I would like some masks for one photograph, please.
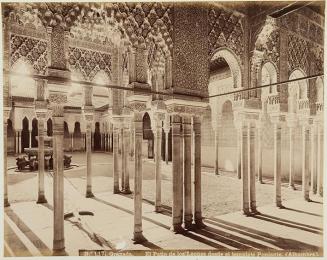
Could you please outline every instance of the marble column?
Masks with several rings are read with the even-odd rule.
[[[183,150],[184,154],[183,159],[184,159],[183,163],[184,167],[184,228],[187,229],[191,229],[192,227],[192,222],[193,218],[192,211],[192,201],[191,172],[192,169],[191,166],[191,117],[189,116],[183,116],[183,128],[184,148]]]
[[[120,146],[121,156],[121,190],[123,190],[125,185],[125,167],[124,160],[123,158],[125,157],[124,142],[123,126],[120,130],[120,137],[119,139],[120,143],[119,148]]]
[[[124,185],[122,191],[125,194],[131,194],[130,186],[129,181],[129,160],[128,160],[130,148],[130,142],[129,144],[130,138],[130,131],[129,124],[125,125],[124,124],[123,133],[123,140],[122,159],[123,163],[124,181]]]
[[[289,188],[295,190],[294,179],[294,172],[295,174],[294,165],[295,161],[294,154],[294,127],[289,127]]]
[[[219,131],[217,126],[216,126],[214,131],[215,139],[215,165],[214,170],[216,175],[219,175]]]
[[[74,148],[74,133],[71,133],[71,152],[73,152]]]
[[[47,201],[45,197],[44,180],[44,168],[45,170],[44,159],[45,155],[44,150],[44,128],[46,113],[41,113],[35,112],[37,113],[38,125],[38,196],[37,203],[47,203]]]
[[[248,178],[249,176],[248,153],[249,153],[248,149],[249,145],[248,136],[249,136],[248,129],[249,127],[247,123],[243,122],[241,126],[242,135],[241,150],[241,166],[242,174],[241,172],[242,178],[242,206],[243,214],[248,215],[250,214],[249,207],[249,182]]]
[[[197,116],[194,116],[193,118],[194,146],[194,201],[194,221],[197,228],[202,228],[205,226],[203,222],[202,211],[202,205],[201,172],[201,118]]]
[[[323,194],[323,185],[324,165],[324,153],[323,146],[324,148],[323,142],[324,144],[323,137],[324,139],[323,133],[323,129],[324,129],[322,125],[318,124],[317,127],[317,172],[317,191],[318,193],[322,198]]]
[[[155,208],[155,212],[160,212],[162,211],[161,204],[161,151],[162,131],[162,121],[159,117],[158,115],[157,115],[154,120],[155,120],[155,124],[153,128],[155,148],[155,179],[156,187]]]
[[[4,207],[9,207],[10,205],[8,198],[8,184],[7,159],[7,129],[8,123],[7,121],[9,117],[11,108],[9,107],[4,107],[3,116],[3,143],[4,159],[3,163],[4,175]]]
[[[168,115],[167,114],[164,122],[165,144],[165,160],[166,164],[168,164],[169,158],[169,139],[170,123],[170,116]]]
[[[183,199],[183,174],[181,170],[181,153],[182,155],[181,146],[181,117],[178,115],[172,115],[172,132],[173,144],[172,161],[173,179],[172,177],[173,185],[173,196],[172,219],[172,229],[175,233],[179,233],[183,231],[182,227]]]
[[[306,201],[310,201],[309,194],[309,188],[310,190],[309,183],[309,168],[310,142],[310,130],[308,125],[303,125],[302,128],[302,191],[303,197]]]
[[[118,145],[118,135],[119,129],[114,123],[113,128],[113,178],[114,186],[113,193],[116,194],[120,192],[119,187],[119,164]]]
[[[53,113],[52,112],[53,130],[53,194],[53,202],[54,222],[53,229],[54,233],[53,244],[53,250],[55,255],[59,254],[63,254],[65,248],[64,229],[64,175],[63,168],[64,132],[64,112],[63,103],[67,102],[67,97],[63,95],[57,94],[52,94],[49,96],[50,104],[53,103],[52,107]]]
[[[134,156],[134,132],[133,127],[131,127],[130,136],[130,154],[131,160]]]
[[[274,201],[276,206],[280,208],[282,208],[281,190],[281,140],[281,127],[280,123],[276,122],[273,123],[274,131],[274,186],[275,192]]]
[[[237,128],[237,175],[238,179],[241,179],[242,175],[242,130],[241,128]]]
[[[134,161],[135,165],[134,184],[134,231],[133,240],[137,243],[141,243],[146,240],[143,235],[142,222],[142,152],[143,130],[143,113],[134,111],[134,147],[135,159]]]
[[[311,185],[311,190],[312,194],[316,194],[317,192],[317,137],[316,133],[317,133],[315,124],[313,124],[311,128],[311,148],[310,161]]]
[[[33,130],[29,130],[29,148],[33,147],[32,146],[32,131]],[[31,128],[32,129],[32,125]]]
[[[256,204],[256,189],[255,185],[256,181],[255,160],[255,133],[256,129],[255,128],[255,124],[249,121],[248,126],[248,164],[249,182],[249,186],[250,204],[250,208],[252,213],[257,213]]]
[[[20,150],[21,146],[21,130],[17,130],[19,131],[16,131],[16,153],[18,154],[22,152]]]
[[[262,155],[263,151],[262,146],[262,135],[263,127],[261,121],[257,126],[257,143],[258,147],[257,152],[257,179],[259,183],[263,184],[262,167]]]
[[[93,116],[90,112],[90,114],[85,115],[86,123],[86,153],[87,169],[87,173],[86,192],[86,198],[90,198],[95,196],[94,195],[92,191],[92,151],[91,142],[92,128]]]

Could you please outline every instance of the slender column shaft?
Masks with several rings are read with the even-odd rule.
[[[196,226],[200,228],[204,226],[202,219],[202,205],[201,172],[201,119],[198,117],[193,117],[194,142],[194,219]]]
[[[4,158],[4,163],[3,161],[4,167],[3,165],[4,169],[4,207],[6,207],[10,206],[10,204],[8,198],[8,183],[7,174],[8,176],[7,167],[7,124],[7,120],[8,119],[4,118],[3,138]]]
[[[260,126],[257,131],[258,136],[257,137],[258,146],[257,155],[257,169],[258,181],[259,183],[263,183],[262,168],[262,135],[262,127]]]
[[[17,143],[18,147],[18,151],[17,149],[18,153],[21,153],[21,131],[19,131],[18,134],[18,145]]]
[[[63,155],[64,129],[64,116],[59,116],[57,117],[53,117],[53,169],[54,173],[53,182],[53,195],[54,203],[53,201],[54,209],[54,230],[53,251],[63,251],[65,247],[64,234],[64,187],[63,164]]]
[[[249,123],[248,126],[248,166],[249,180],[250,200],[250,207],[252,212],[257,212],[256,207],[256,189],[255,185],[256,181],[255,162],[255,129],[254,125]]]
[[[248,126],[249,125],[246,124],[242,125],[242,133],[241,152],[241,156],[242,174],[241,172],[242,178],[242,204],[243,214],[249,214],[249,183],[248,176],[249,178],[248,170],[249,172],[248,165]]]
[[[275,195],[274,199],[277,207],[282,207],[281,194],[281,128],[280,124],[276,123],[274,123],[274,179]]]
[[[310,142],[310,131],[308,126],[303,126],[302,129],[302,188],[303,198],[307,201],[309,201],[309,156],[309,152],[310,146],[309,148]]]
[[[32,146],[32,132],[30,129],[29,134],[29,148],[33,147]]]
[[[119,193],[119,168],[118,163],[119,165],[118,148],[118,133],[119,129],[115,126],[113,128],[113,172],[114,188],[113,192],[114,194]]]
[[[218,126],[215,131],[215,167],[214,171],[215,169],[215,174],[218,175],[219,173],[219,133]]]
[[[294,146],[294,129],[295,128],[291,127],[289,129],[289,187],[293,189],[295,189],[294,182]]]
[[[86,196],[87,198],[91,197],[95,197],[94,196],[92,192],[92,149],[91,144],[92,126],[92,121],[87,121],[86,126],[86,148],[87,166],[87,179]]]
[[[126,152],[124,148],[124,139],[123,128],[121,128],[120,131],[120,141],[121,157],[121,190],[124,190],[125,184],[125,166],[124,162],[125,152]]]
[[[44,182],[44,157],[44,119],[42,118],[38,118],[38,196],[37,203],[47,203],[47,201],[45,197]]]
[[[142,151],[143,129],[143,120],[142,113],[134,112],[134,144],[135,150],[134,148],[135,158],[134,162],[135,164],[134,187],[134,235],[133,239],[136,243],[140,243],[145,240],[143,235],[142,224]]]
[[[181,225],[182,225],[183,198],[183,175],[181,171],[181,117],[177,115],[172,115],[173,122],[172,122],[173,152],[173,197],[172,220],[172,230],[177,233],[182,231]]]
[[[165,133],[165,160],[166,164],[168,164],[169,156],[169,149],[168,151],[169,147],[168,149],[169,145],[168,147],[169,143],[169,130],[166,130]]]
[[[192,198],[191,175],[191,151],[191,118],[185,116],[183,119],[183,124],[184,152],[184,163],[183,161],[184,167],[184,209],[185,207],[184,214],[184,227],[189,230],[192,226],[192,221],[193,217],[192,212]]]
[[[242,129],[237,129],[237,175],[238,179],[241,179],[242,173]]]
[[[72,132],[71,137],[71,150],[73,153],[74,147],[74,135]]]
[[[162,135],[161,120],[155,119],[159,121],[160,122],[156,122],[156,127],[154,132],[155,136],[155,171],[156,189],[155,210],[157,212],[161,212],[161,145]]]
[[[313,194],[316,194],[317,192],[317,152],[317,147],[316,140],[317,142],[317,137],[315,129],[316,128],[313,124],[311,134],[311,156],[310,154],[311,162],[311,190]]]
[[[318,170],[317,183],[318,194],[321,196],[323,196],[323,182],[324,168],[323,151],[324,153],[323,128],[319,125],[317,125],[317,139],[318,137],[317,146],[317,151],[318,149],[317,156],[317,166]]]
[[[130,133],[130,157],[133,157],[134,155],[134,134],[133,130],[134,132],[133,128]]]
[[[15,143],[15,151],[17,155],[19,152],[19,131],[16,131],[15,138],[16,138]]]
[[[129,150],[130,143],[129,145],[130,133],[129,128],[124,128],[123,133],[124,136],[123,141],[123,157],[122,157],[124,168],[124,184],[123,193],[128,194],[130,194],[131,193],[129,181],[129,174],[128,159],[129,153],[128,153],[130,149]]]

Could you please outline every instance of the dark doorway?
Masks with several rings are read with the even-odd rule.
[[[74,129],[73,138],[74,150],[82,150],[83,141],[81,131],[80,124],[79,122],[75,122]]]
[[[95,124],[94,141],[94,150],[96,151],[100,151],[101,149],[101,139],[100,126],[99,122],[96,122]]]
[[[38,142],[36,138],[37,135],[38,137],[38,123],[37,119],[34,118],[32,121],[32,132],[31,143],[31,147],[36,147],[38,146]]]
[[[9,118],[7,121],[7,153],[11,153],[9,154],[15,153],[15,131],[14,131],[12,122]]]
[[[21,152],[24,152],[24,148],[28,148],[29,146],[29,120],[25,117],[22,122],[23,128],[22,127],[21,138]]]
[[[52,120],[50,117],[47,121],[47,134],[48,136],[52,136],[53,135]]]
[[[148,158],[153,158],[154,156],[154,136],[151,129],[151,121],[150,117],[148,113],[145,113],[143,117],[143,139],[148,141]]]

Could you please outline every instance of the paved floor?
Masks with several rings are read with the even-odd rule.
[[[257,186],[258,203],[264,206],[259,207],[260,215],[245,217],[240,212],[240,181],[228,174],[217,177],[208,172],[203,174],[204,184],[203,192],[206,229],[196,230],[177,235],[170,232],[171,220],[169,202],[171,186],[171,179],[169,173],[164,173],[163,193],[167,211],[162,214],[154,213],[153,200],[154,196],[152,172],[153,163],[147,161],[144,165],[144,187],[145,199],[143,205],[143,230],[148,242],[138,245],[133,244],[131,240],[133,232],[133,199],[129,196],[112,194],[111,160],[109,154],[95,154],[93,167],[94,175],[94,190],[96,197],[92,199],[84,199],[85,187],[85,172],[82,155],[74,155],[75,161],[81,166],[65,172],[64,186],[65,190],[65,213],[74,213],[73,217],[66,219],[65,228],[66,252],[70,255],[78,255],[78,249],[112,249],[119,252],[127,250],[186,249],[198,250],[202,249],[227,250],[303,250],[307,252],[317,252],[322,249],[323,206],[321,197],[313,197],[314,202],[303,202],[300,191],[292,191],[288,189],[283,189],[284,198],[288,196],[284,201],[285,209],[277,209],[271,205],[273,185],[268,184]],[[52,174],[47,174],[45,179],[46,195],[49,203],[41,205],[35,203],[37,178],[35,173],[15,173],[13,169],[9,175],[9,192],[11,207],[5,209],[5,251],[5,256],[51,255],[53,232]],[[79,216],[80,211],[94,212],[94,216]]]

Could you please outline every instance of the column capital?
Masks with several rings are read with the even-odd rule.
[[[67,95],[63,93],[50,93],[49,98],[50,105],[52,112],[53,110],[52,116],[55,117],[63,117],[64,115],[64,106],[67,102]]]
[[[201,115],[203,114],[205,109],[208,107],[208,103],[200,101],[189,100],[177,99],[169,99],[165,101],[165,104],[167,108],[167,113],[171,114],[186,115]]]
[[[84,106],[83,107],[83,113],[85,120],[89,122],[93,121],[94,115],[94,107],[91,105],[86,105]]]
[[[7,122],[8,118],[9,120],[11,109],[13,108],[9,107],[3,107],[3,119],[6,124]]]

